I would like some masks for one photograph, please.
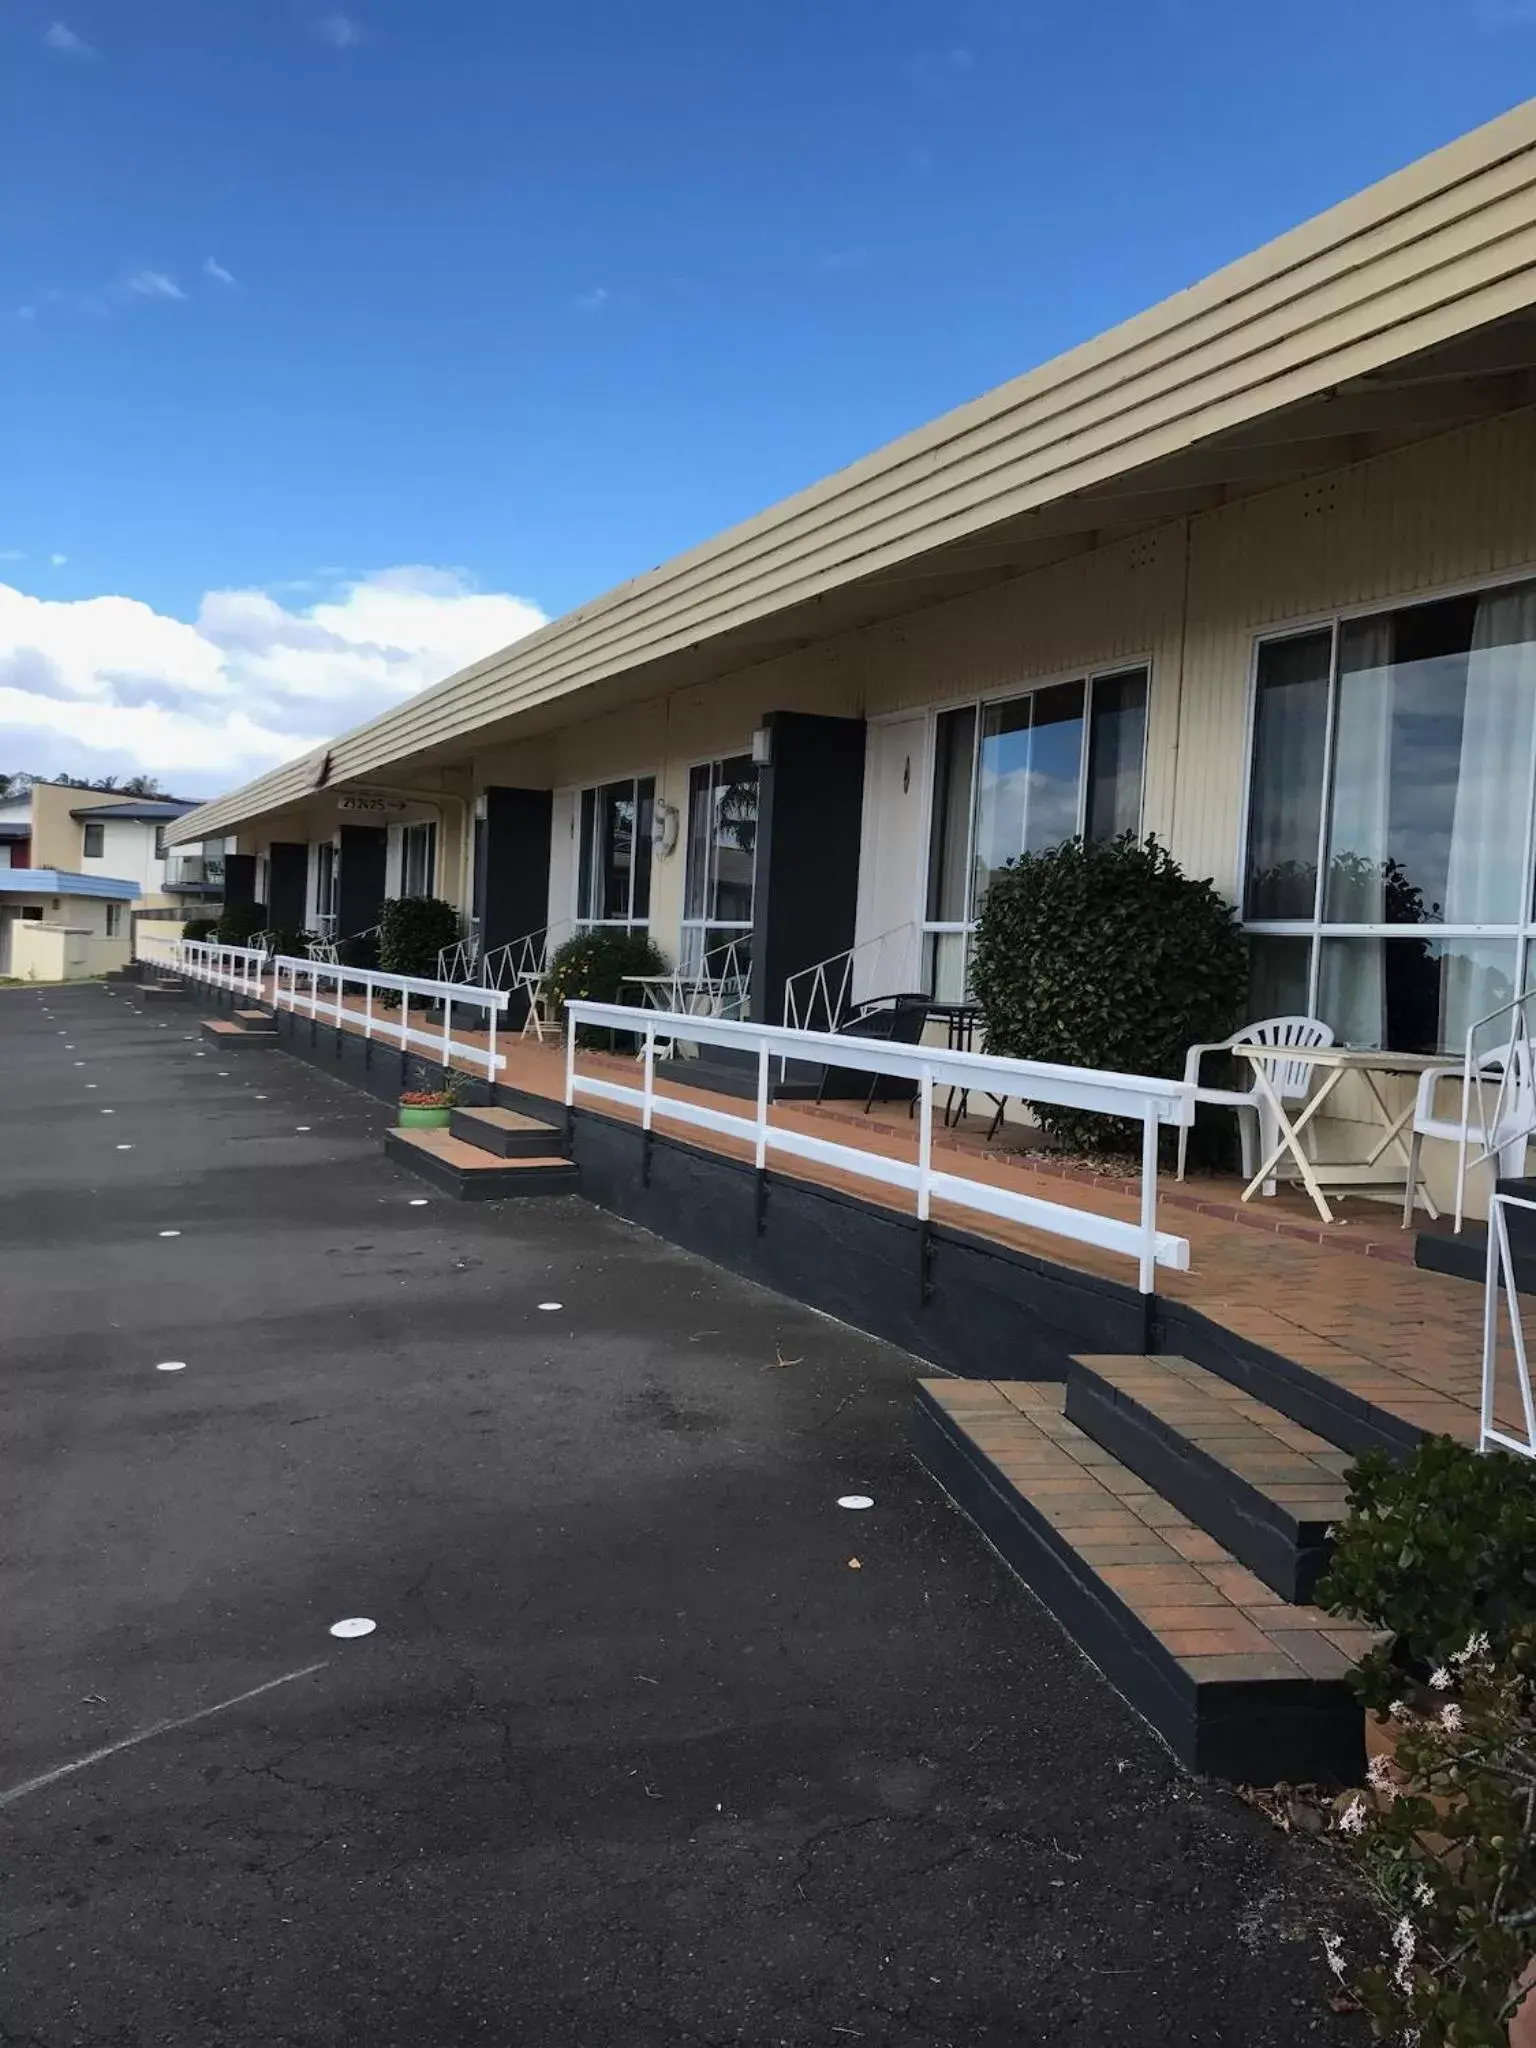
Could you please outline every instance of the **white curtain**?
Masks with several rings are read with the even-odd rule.
[[[1390,767],[1393,700],[1390,618],[1352,624],[1347,637],[1349,668],[1339,673],[1328,850],[1323,897],[1325,918],[1331,922],[1378,923],[1385,920],[1385,865],[1389,852]],[[1384,939],[1328,940],[1324,939],[1321,952],[1318,1008],[1344,1044],[1381,1046],[1387,1043]]]
[[[1533,740],[1536,736],[1536,582],[1484,594],[1478,602],[1469,658],[1444,915],[1447,923],[1514,923],[1527,917],[1523,855],[1532,788]]]

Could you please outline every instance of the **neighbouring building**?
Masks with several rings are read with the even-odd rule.
[[[959,991],[978,904],[1000,863],[1072,833],[1152,832],[1239,905],[1254,951],[1253,1014],[1311,1011],[1353,1043],[1458,1052],[1468,1025],[1533,983],[1536,933],[1536,102],[1529,102],[1112,331],[969,404],[167,828],[171,846],[225,839],[228,895],[267,902],[271,922],[348,933],[372,925],[387,894],[432,892],[451,898],[484,947],[594,923],[639,927],[685,964],[734,941],[750,958],[752,1015],[778,1022],[789,976],[851,948],[864,986]]]
[[[21,795],[0,802],[0,974],[24,979],[59,980],[109,971],[130,959],[134,926],[145,920],[161,923],[173,937],[190,916],[218,911],[222,896],[222,839],[172,851],[165,845],[168,828],[196,806],[191,800],[131,797],[40,782]]]

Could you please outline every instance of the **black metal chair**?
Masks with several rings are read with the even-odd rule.
[[[838,1024],[839,1035],[897,1044],[917,1045],[921,1040],[931,1001],[926,993],[906,992],[869,999],[854,1006],[850,1015]],[[907,1099],[910,1116],[917,1095],[916,1081],[871,1072],[863,1107],[866,1114],[878,1096],[883,1099]],[[823,1067],[816,1098],[819,1104],[824,1098],[830,1073],[862,1076],[862,1070]]]

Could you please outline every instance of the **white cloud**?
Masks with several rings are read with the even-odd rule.
[[[27,323],[36,319],[37,308],[35,304],[21,304],[16,310],[16,318]]]
[[[211,256],[205,258],[202,268],[203,275],[211,281],[231,287],[237,282],[232,273]]]
[[[346,582],[316,603],[290,610],[262,589],[207,592],[191,624],[121,595],[67,601],[38,598],[0,582],[0,727],[7,731],[7,761],[43,772],[152,772],[179,791],[209,793],[236,784],[381,711],[542,625],[546,616],[532,602],[506,593],[477,591],[463,572],[419,567],[394,568]]]
[[[611,295],[607,287],[597,286],[577,295],[572,303],[579,311],[597,311],[609,301]]]
[[[25,552],[19,549],[9,548],[0,551],[0,561],[7,562],[16,562],[25,559]]]
[[[68,558],[64,553],[54,552],[49,557],[51,565],[55,567],[59,567],[64,566],[67,562]]]
[[[97,52],[86,40],[60,20],[54,20],[44,32],[43,41],[47,48],[66,56],[87,58],[96,56]]]
[[[131,274],[124,281],[124,288],[129,294],[152,299],[183,300],[186,295],[173,278],[163,272],[152,269],[142,269]]]
[[[363,40],[361,27],[354,19],[339,11],[333,11],[316,18],[313,23],[314,32],[322,39],[338,50],[354,47]]]

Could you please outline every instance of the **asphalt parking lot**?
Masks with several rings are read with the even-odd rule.
[[[0,2040],[28,2048],[509,2044],[539,2048],[881,2043],[903,2048],[1361,2042],[1358,2022],[1331,2014],[1316,1932],[1348,1912],[1325,1849],[1282,1837],[1226,1791],[1189,1781],[912,1463],[905,1436],[913,1360],[653,1240],[575,1199],[457,1206],[382,1160],[380,1106],[277,1051],[205,1052],[191,1008],[91,986],[0,992],[0,1230],[5,1392],[3,1612],[7,1959]],[[329,1633],[347,1617],[376,1622],[365,1637]]]

